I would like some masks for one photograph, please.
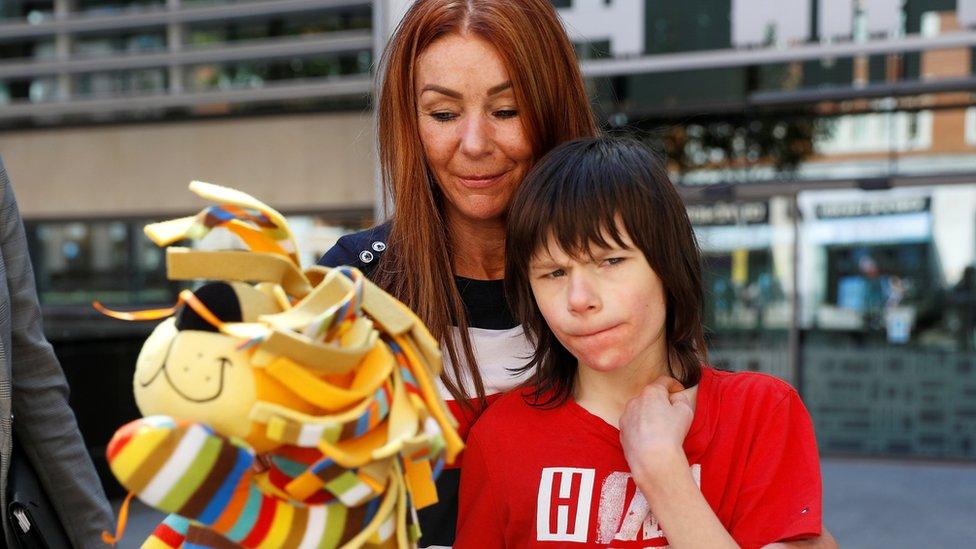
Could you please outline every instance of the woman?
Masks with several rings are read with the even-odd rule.
[[[546,0],[419,0],[408,11],[384,54],[378,109],[379,152],[384,186],[396,206],[390,221],[367,231],[342,238],[319,262],[326,265],[352,264],[417,312],[445,348],[445,366],[441,389],[461,423],[461,434],[493,397],[518,383],[506,369],[520,367],[531,349],[505,303],[503,291],[505,215],[513,192],[534,162],[557,144],[597,132],[574,52],[551,4]],[[438,478],[439,505],[421,510],[422,546],[449,546],[453,543],[457,504],[458,469],[448,469]]]
[[[461,423],[461,436],[493,397],[521,382],[509,370],[523,366],[532,349],[505,302],[503,284],[506,213],[514,190],[537,160],[560,143],[598,133],[572,45],[549,0],[419,0],[408,10],[384,53],[377,109],[379,152],[384,187],[396,207],[389,222],[342,238],[319,262],[328,266],[346,264],[358,267],[376,283],[411,307],[443,344],[445,367],[441,389]],[[447,469],[437,478],[439,504],[420,510],[421,547],[451,546],[453,542],[457,511],[459,469]]]

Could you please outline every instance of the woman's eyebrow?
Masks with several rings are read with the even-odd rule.
[[[488,91],[488,96],[492,96],[502,92],[512,87],[511,81],[507,81],[492,87]]]
[[[420,93],[422,94],[428,91],[431,91],[442,94],[455,99],[463,99],[463,94],[455,90],[434,84],[427,84],[422,88]],[[507,81],[489,88],[487,95],[490,96],[496,95],[512,87],[511,81]]]
[[[428,91],[431,91],[442,94],[455,99],[462,99],[462,95],[460,92],[434,84],[427,84],[422,88],[420,93],[422,94]]]

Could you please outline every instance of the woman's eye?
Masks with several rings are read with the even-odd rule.
[[[439,111],[441,112],[434,112],[430,114],[431,117],[440,122],[445,122],[453,120],[458,117],[454,112]]]
[[[518,111],[513,109],[501,109],[503,110],[498,110],[494,112],[494,116],[498,118],[504,119],[513,118],[518,115]]]

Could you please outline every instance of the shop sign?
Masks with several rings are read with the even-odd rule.
[[[690,220],[694,226],[750,225],[755,224],[767,224],[769,220],[769,210],[767,202],[752,202],[730,203],[721,202],[709,204],[701,204],[689,205],[687,209]]]

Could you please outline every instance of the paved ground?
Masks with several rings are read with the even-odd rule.
[[[942,464],[906,462],[827,459],[822,462],[824,484],[825,522],[843,547],[855,549],[868,548],[976,548],[976,522],[973,511],[976,506],[976,464]]]
[[[823,462],[825,522],[842,547],[851,549],[898,548],[942,548],[951,549],[976,547],[976,519],[972,513],[976,504],[976,464],[951,464],[827,458]],[[119,548],[136,548],[162,517],[134,500],[128,528]]]

